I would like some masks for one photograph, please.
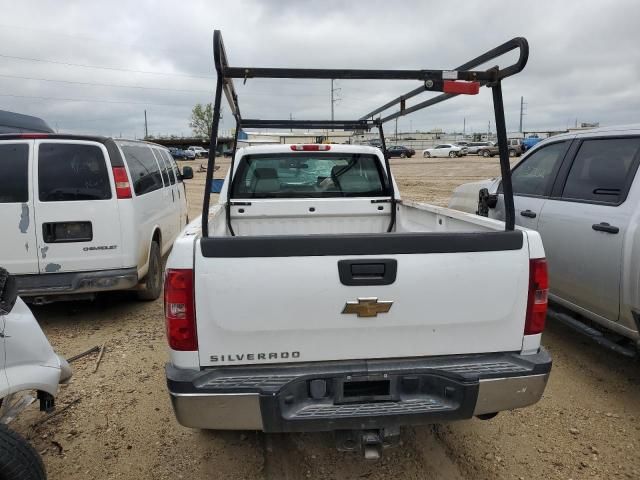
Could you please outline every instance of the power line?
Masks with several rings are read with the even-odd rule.
[[[51,79],[30,77],[14,75],[0,74],[0,77],[9,78],[50,82],[94,86],[137,89],[150,90],[177,91],[175,92],[205,93],[212,94],[214,91],[205,90],[185,89],[181,89],[157,87],[152,87],[128,85],[122,85],[106,83],[83,82],[75,81]]]
[[[122,101],[110,100],[88,99],[62,98],[56,97],[36,96],[24,95],[4,94],[0,94],[0,97],[25,98],[36,99],[60,101],[82,102],[95,103],[129,104],[130,105],[143,105],[164,106],[183,107],[187,105],[181,104],[170,104],[158,103],[140,102]]]
[[[0,57],[28,61],[48,63],[85,68],[90,68],[106,70],[148,74],[171,76],[194,78],[202,78],[211,79],[212,75],[194,75],[173,73],[169,73],[154,71],[128,69],[120,67],[116,67],[82,64],[52,60],[34,58],[8,55],[4,54],[0,54]]]

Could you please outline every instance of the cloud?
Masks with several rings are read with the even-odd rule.
[[[56,2],[22,1],[3,9],[0,30],[0,108],[40,116],[62,131],[142,137],[146,108],[150,134],[187,134],[192,105],[212,101],[215,78],[212,54],[212,29],[221,28],[230,62],[233,66],[279,66],[318,68],[451,68],[515,36],[524,36],[530,41],[531,53],[527,69],[504,83],[505,109],[509,131],[518,129],[520,96],[527,102],[525,129],[562,129],[576,121],[599,121],[606,125],[637,122],[640,98],[634,90],[640,79],[640,62],[635,51],[640,35],[635,23],[640,16],[640,3],[630,0],[608,5],[590,0],[578,3],[541,1],[530,4],[494,0],[462,3],[455,7],[440,2],[336,1],[150,1],[134,3],[118,0],[104,4],[82,1]],[[322,80],[262,80],[236,81],[243,117],[327,119],[330,115],[330,83]],[[478,97],[455,99],[398,120],[399,130],[441,128],[461,131],[464,120],[468,131],[485,131],[493,118],[490,92],[485,88]],[[379,105],[417,86],[417,82],[338,81],[340,101],[336,105],[336,118],[357,118]],[[94,68],[16,59],[9,56],[105,67]],[[222,120],[225,130],[233,127],[229,114]],[[95,83],[124,86],[85,85],[81,83]],[[35,79],[63,80],[74,84]]]

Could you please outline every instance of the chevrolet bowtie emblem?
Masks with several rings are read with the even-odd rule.
[[[378,301],[378,297],[370,297],[366,298],[358,298],[356,302],[347,301],[342,312],[344,314],[357,314],[358,317],[375,317],[380,313],[388,313],[394,301]]]

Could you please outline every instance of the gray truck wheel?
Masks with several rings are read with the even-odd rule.
[[[0,480],[46,480],[46,472],[40,456],[32,446],[21,436],[15,432],[9,429],[6,425],[0,424]]]
[[[138,299],[146,301],[156,300],[160,296],[162,288],[162,261],[159,244],[154,240],[151,244],[149,259],[149,268],[142,287],[137,292]]]

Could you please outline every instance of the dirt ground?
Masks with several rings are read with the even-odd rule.
[[[589,343],[570,330],[551,321],[542,340],[553,356],[554,366],[544,398],[536,406],[502,414],[490,421],[472,420],[448,424],[404,429],[401,447],[388,450],[381,461],[369,464],[354,454],[337,452],[330,434],[266,435],[254,432],[209,432],[183,428],[174,420],[165,386],[163,368],[166,358],[162,301],[140,303],[123,293],[101,295],[95,302],[60,303],[32,309],[58,353],[70,356],[106,341],[106,352],[95,373],[96,354],[73,363],[74,375],[71,385],[63,386],[57,399],[58,409],[73,405],[44,423],[34,427],[44,417],[33,405],[13,426],[30,438],[43,457],[50,479],[166,479],[170,478],[265,479],[527,479],[640,478],[640,369],[637,361],[625,359]],[[404,197],[445,205],[452,188],[461,183],[498,175],[498,160],[469,156],[463,159],[392,159],[392,167]],[[204,174],[200,173],[187,183],[191,219],[199,214]],[[222,178],[228,164],[226,159],[215,176]],[[196,171],[199,161],[189,162]]]

